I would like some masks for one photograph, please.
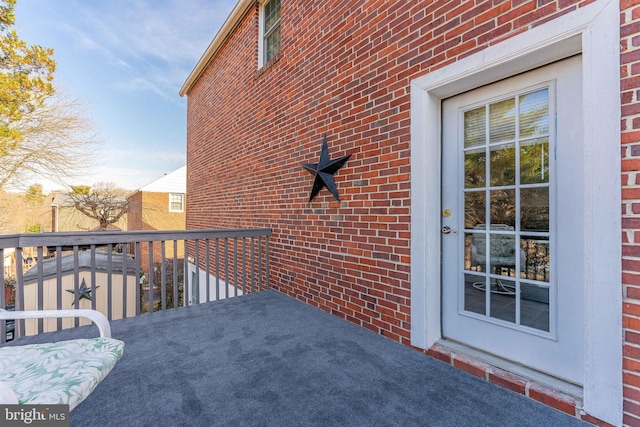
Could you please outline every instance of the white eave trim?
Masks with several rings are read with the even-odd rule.
[[[238,23],[243,17],[250,6],[256,3],[256,0],[238,0],[234,8],[221,27],[185,81],[179,92],[181,97],[188,93],[191,88],[199,78],[205,68],[211,60],[215,57],[226,38],[231,33]]]

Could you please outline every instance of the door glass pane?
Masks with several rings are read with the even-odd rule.
[[[464,114],[464,144],[465,148],[474,146],[483,145],[486,143],[486,107],[483,106],[466,112]]]
[[[549,332],[549,289],[548,287],[525,283],[521,283],[520,298],[520,321],[521,325],[531,327],[542,331]]]
[[[549,114],[548,89],[544,89],[526,95],[520,96],[519,101],[520,112],[519,116],[520,122],[520,137],[523,138],[533,136],[549,134]]]
[[[515,190],[495,190],[490,192],[490,210],[492,229],[497,225],[500,226],[505,226],[512,227],[511,230],[515,229],[516,217],[516,205]]]
[[[465,228],[468,229],[474,228],[480,224],[486,224],[486,200],[485,191],[465,192]]]
[[[486,272],[486,239],[484,233],[465,233],[465,269],[481,272]]]
[[[515,139],[515,98],[511,98],[506,100],[499,102],[490,105],[490,115],[489,119],[490,133],[490,142],[497,142]]]
[[[515,144],[511,143],[497,146],[492,146],[490,150],[490,180],[491,186],[500,186],[515,185],[516,166],[515,157]]]
[[[549,149],[548,138],[541,138],[520,143],[520,174],[521,184],[528,184],[545,183],[549,182]]]
[[[465,273],[465,282],[464,310],[482,315],[486,315],[485,282],[487,278],[483,275],[480,275]]]
[[[521,231],[527,231],[549,232],[549,187],[540,187],[538,188],[525,188],[521,189]]]
[[[550,282],[550,261],[549,238],[536,236],[521,236],[521,267],[522,277],[531,280],[546,282]]]
[[[515,287],[515,282],[502,279],[491,279],[490,308],[490,317],[510,322],[515,324],[516,312]]]
[[[515,235],[511,234],[500,234],[490,233],[490,257],[491,273],[506,276],[514,277],[515,275],[516,264],[515,249],[516,243]]]
[[[465,152],[465,188],[480,188],[485,186],[486,182],[486,153],[484,148],[471,150]]]
[[[550,230],[551,159],[550,150],[549,90],[543,89],[516,96],[466,111],[463,116],[464,124],[464,235],[463,286],[464,310],[502,322],[508,322],[514,327],[533,328],[549,332],[550,292],[551,281]]]

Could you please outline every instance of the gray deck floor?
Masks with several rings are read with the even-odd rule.
[[[284,426],[568,426],[585,424],[567,415],[503,388],[493,385],[427,356],[274,291],[267,291],[231,299],[112,322],[113,337],[125,341],[125,354],[111,373],[71,415],[72,426]],[[39,336],[37,340],[75,336],[95,336],[98,330],[92,326]]]

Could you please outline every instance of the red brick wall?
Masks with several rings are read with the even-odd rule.
[[[170,193],[164,192],[146,192],[138,191],[129,197],[131,209],[128,215],[129,230],[185,230],[186,212],[169,212],[169,203]]]
[[[130,209],[128,213],[128,230],[184,230],[185,226],[186,216],[185,212],[169,212],[169,193],[163,192],[146,192],[138,191],[129,197]],[[184,241],[178,241],[178,250],[174,252],[174,245],[172,240],[165,243],[165,259],[173,259],[174,253],[181,259],[184,257]],[[140,262],[144,271],[149,272],[149,245],[145,243],[140,245]],[[154,263],[160,263],[162,260],[162,249],[160,241],[153,244],[153,253]],[[135,249],[132,245],[128,250],[133,254]]]
[[[130,209],[127,214],[128,230],[145,230],[144,225],[142,214],[143,192],[137,191],[132,195],[128,197],[128,200],[130,205]]]
[[[624,295],[623,310],[624,344],[623,352],[624,402],[624,424],[640,426],[640,187],[640,104],[640,1],[623,1],[621,3],[621,53],[622,153],[622,185],[623,213],[622,226],[623,258],[622,262]]]
[[[188,94],[187,192],[187,228],[234,227],[272,227],[271,253],[272,283],[275,288],[303,301],[408,345],[410,326],[410,80],[590,3],[578,1],[438,1],[426,2],[373,0],[363,1],[327,0],[322,2],[282,1],[282,54],[279,60],[259,72],[257,60],[258,7],[251,8]],[[623,119],[624,165],[625,202],[636,198],[634,155],[640,159],[640,144],[634,149],[640,130],[638,106],[640,25],[638,7],[622,2],[629,10],[623,14],[623,63]],[[640,264],[632,265],[640,250],[633,244],[633,231],[623,233],[625,248],[627,339],[625,365],[627,370],[626,416],[640,418],[640,376],[631,373],[640,357],[640,306],[633,303],[640,290]],[[337,203],[325,188],[311,203],[307,202],[314,178],[301,168],[301,163],[317,163],[323,134],[327,135],[330,158],[351,154],[350,160],[335,176],[342,203]],[[640,210],[627,203],[625,230],[640,228]],[[637,224],[630,219],[637,212]]]

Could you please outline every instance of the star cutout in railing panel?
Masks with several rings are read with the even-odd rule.
[[[329,157],[326,135],[324,135],[319,163],[313,164],[304,164],[301,166],[315,176],[314,183],[309,199],[310,203],[323,187],[326,187],[339,202],[340,200],[333,176],[346,162],[350,158],[351,154],[331,160]]]
[[[78,290],[77,295],[75,290],[66,290],[67,292],[72,293],[75,295],[73,305],[74,305],[82,299],[87,299],[91,301],[92,299],[92,289],[86,285],[84,278]],[[96,290],[98,287],[100,286],[96,286]]]

